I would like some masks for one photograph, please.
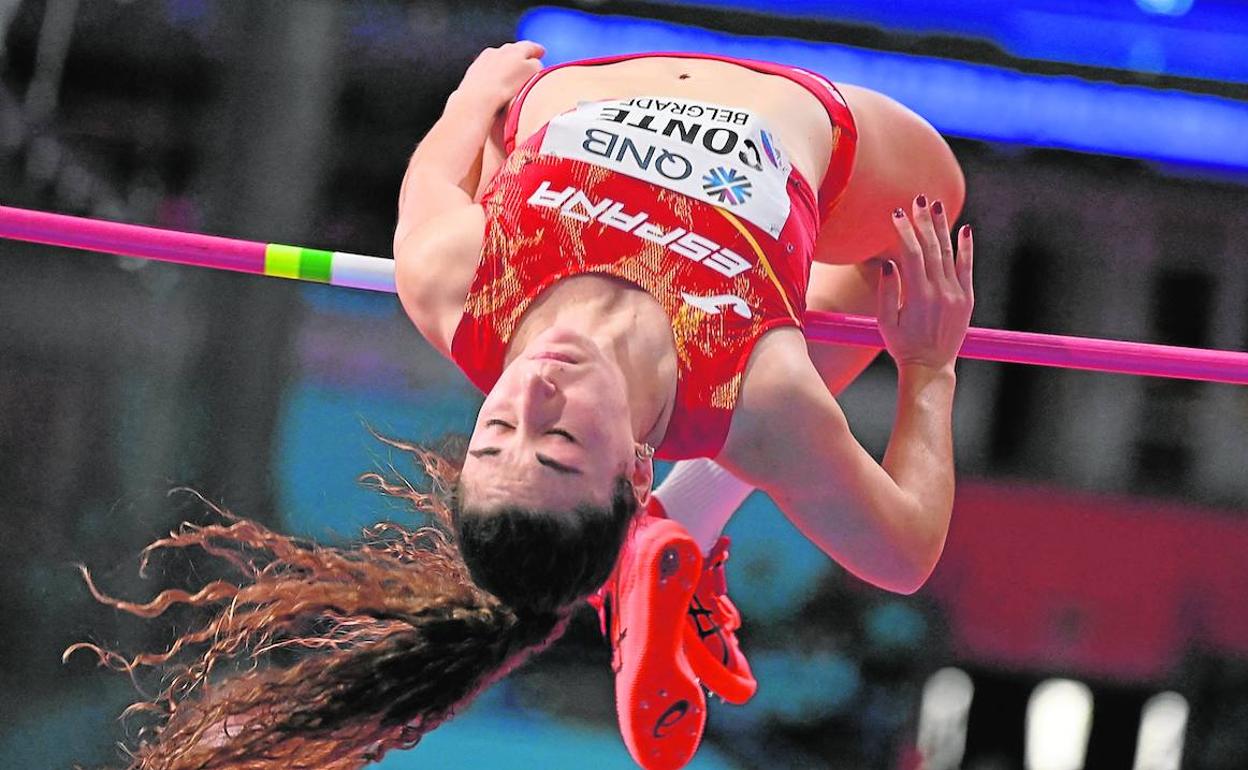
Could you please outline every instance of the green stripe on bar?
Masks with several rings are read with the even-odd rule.
[[[331,268],[333,256],[333,252],[305,248],[301,250],[300,277],[305,280],[327,283],[331,281]]]
[[[267,244],[265,255],[265,274],[270,276],[329,283],[331,278],[332,252],[278,244]]]

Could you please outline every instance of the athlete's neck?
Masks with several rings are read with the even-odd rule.
[[[665,432],[674,400],[675,376],[675,354],[669,320],[657,302],[642,290],[607,276],[581,275],[561,281],[542,294],[525,313],[508,346],[505,365],[520,355],[539,334],[557,325],[590,338],[623,376],[630,412],[630,421],[636,440],[657,445]]]

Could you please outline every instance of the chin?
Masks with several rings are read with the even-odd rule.
[[[554,325],[541,332],[533,338],[528,347],[532,348],[537,345],[548,344],[564,344],[597,350],[597,346],[591,338],[580,332],[567,327]]]

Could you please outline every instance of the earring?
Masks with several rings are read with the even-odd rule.
[[[642,443],[635,451],[638,459],[644,461],[652,459],[655,453],[655,448],[647,443]]]

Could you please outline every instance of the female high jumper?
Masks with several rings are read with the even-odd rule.
[[[356,548],[333,549],[297,542],[245,520],[180,530],[152,548],[198,545],[228,560],[246,580],[214,582],[195,594],[169,590],[143,606],[96,595],[117,607],[151,617],[175,603],[220,607],[219,615],[165,653],[128,659],[91,647],[121,669],[167,664],[185,650],[206,647],[148,703],[164,716],[134,753],[133,768],[355,768],[393,748],[411,746],[479,692],[562,634],[573,609],[589,598],[599,609],[613,647],[620,732],[635,760],[651,770],[682,767],[698,747],[706,717],[705,687],[736,703],[749,698],[756,686],[734,636],[740,620],[725,593],[721,529],[750,488],[764,489],[805,536],[858,577],[888,590],[909,593],[924,583],[942,552],[955,491],[951,425],[956,359],[973,306],[971,229],[949,230],[964,200],[964,178],[947,144],[925,121],[885,96],[788,66],[694,54],[646,54],[578,62],[542,70],[540,45],[522,41],[483,51],[411,159],[401,190],[395,244],[398,295],[417,329],[487,394],[462,459],[411,446],[435,482],[428,493],[369,474],[378,487],[434,514],[437,525],[414,530],[387,524]],[[899,376],[895,422],[882,464],[859,446],[833,396],[867,367],[876,350],[807,345],[801,329],[806,309],[874,314]],[[264,654],[271,661],[217,680],[211,673],[229,659]],[[681,461],[654,495],[652,457]]]

